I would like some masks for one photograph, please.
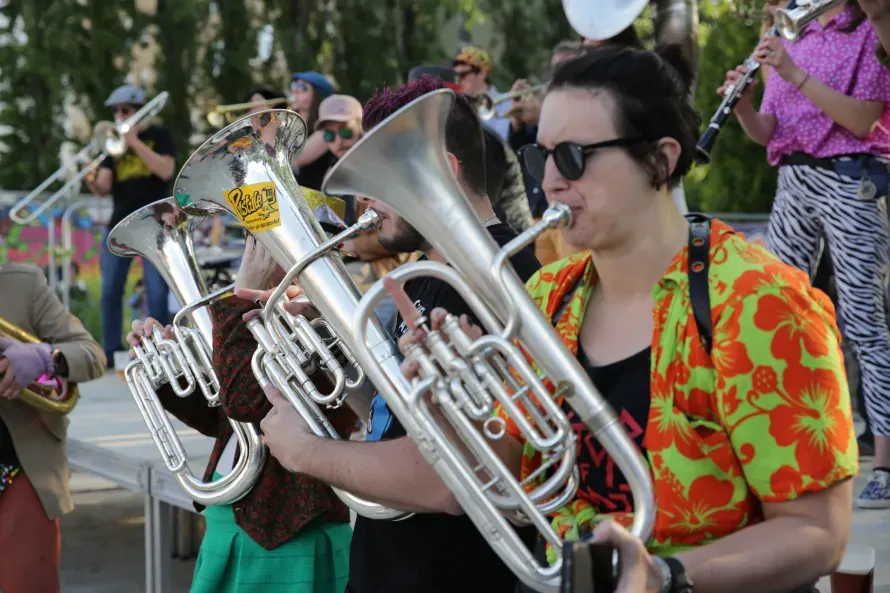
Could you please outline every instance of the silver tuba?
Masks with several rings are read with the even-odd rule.
[[[191,499],[202,505],[230,504],[245,496],[254,485],[264,464],[266,451],[258,430],[254,425],[230,420],[241,453],[232,471],[220,479],[205,483],[190,470],[185,450],[157,396],[156,389],[167,383],[179,397],[187,397],[199,388],[211,408],[219,405],[219,382],[212,363],[213,328],[208,306],[231,293],[231,286],[208,294],[195,254],[193,239],[196,218],[185,213],[171,197],[141,208],[117,224],[108,236],[108,249],[116,255],[126,257],[141,256],[156,267],[183,308],[174,317],[173,326],[176,340],[166,340],[156,326],[152,335],[144,338],[140,347],[134,348],[137,358],[125,368],[125,378],[165,464]]]
[[[425,95],[396,112],[360,141],[329,170],[323,184],[324,193],[365,195],[391,206],[428,241],[451,266],[428,261],[405,264],[386,277],[397,282],[428,275],[451,285],[469,305],[489,334],[473,342],[450,316],[441,331],[429,333],[423,346],[406,355],[420,362],[420,379],[411,386],[391,360],[391,353],[374,350],[374,335],[368,336],[369,320],[378,300],[384,295],[384,280],[377,281],[366,293],[351,322],[358,341],[354,353],[359,363],[494,551],[523,583],[539,591],[559,591],[561,564],[542,566],[521,540],[506,517],[533,524],[547,541],[561,551],[563,544],[546,517],[569,501],[577,490],[578,472],[575,462],[578,440],[567,418],[512,340],[517,338],[626,475],[636,508],[632,533],[648,539],[654,523],[654,496],[648,466],[574,356],[569,352],[509,264],[508,258],[545,230],[569,222],[570,212],[562,203],[551,206],[542,221],[500,249],[478,219],[450,169],[445,148],[445,125],[455,94],[446,88]],[[546,479],[517,481],[489,444],[505,435],[504,421],[491,415],[498,401],[522,431],[527,442],[545,456]],[[443,427],[444,423],[459,436],[461,444],[453,443]],[[522,406],[531,413],[528,419],[519,411]],[[513,379],[510,370],[518,374],[522,382]]]
[[[775,16],[776,28],[783,37],[789,41],[795,41],[806,26],[826,12],[838,6],[845,4],[847,0],[799,0],[794,7],[787,7],[777,10]]]
[[[220,208],[235,216],[289,273],[260,316],[247,323],[258,344],[252,368],[261,384],[273,383],[298,411],[318,437],[340,439],[321,407],[338,407],[349,392],[359,388],[366,378],[351,353],[354,343],[351,320],[362,296],[335,249],[346,236],[377,226],[376,214],[369,213],[355,226],[329,241],[294,176],[290,164],[303,148],[307,137],[305,121],[297,114],[286,110],[267,110],[241,119],[214,134],[186,161],[175,183],[174,194],[183,208]],[[396,519],[405,515],[341,490],[333,489],[344,503],[362,516],[375,519]],[[295,280],[306,298],[321,315],[314,320],[288,314],[282,307],[288,301],[284,290]],[[377,346],[394,352],[392,341],[375,320],[370,330]],[[330,385],[317,385],[309,376],[321,369]]]

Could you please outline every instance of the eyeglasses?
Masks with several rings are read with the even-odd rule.
[[[575,181],[581,178],[584,174],[587,157],[599,149],[613,147],[626,147],[647,142],[648,140],[641,138],[620,138],[593,144],[583,145],[572,142],[563,142],[558,144],[551,150],[545,148],[538,144],[531,144],[523,146],[519,152],[520,160],[523,167],[528,174],[539,183],[543,181],[546,163],[551,153],[558,170],[565,179]]]
[[[469,69],[465,70],[456,70],[454,71],[458,80],[458,81],[462,81],[466,77],[471,74],[475,74],[480,72],[480,69],[474,66],[467,65]]]
[[[308,91],[312,88],[309,84],[302,81],[295,81],[291,83],[291,90],[296,91],[303,92]]]
[[[337,131],[332,130],[328,129],[323,130],[323,136],[325,141],[329,143],[333,143],[338,135],[341,139],[347,140],[351,139],[354,135],[354,131],[350,127],[345,127]]]

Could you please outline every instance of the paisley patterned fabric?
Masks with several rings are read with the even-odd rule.
[[[272,408],[251,369],[251,359],[257,345],[241,316],[255,306],[251,303],[232,296],[214,304],[211,309],[214,326],[213,363],[220,379],[220,407],[209,408],[200,390],[185,398],[179,398],[167,384],[156,391],[165,410],[199,432],[216,440],[203,476],[204,482],[210,480],[228,441],[233,433],[228,418],[241,422],[259,423]],[[254,541],[265,549],[272,550],[295,538],[306,525],[315,520],[349,523],[349,511],[328,486],[308,476],[289,472],[271,455],[267,455],[266,462],[256,483],[247,495],[232,505],[236,524]],[[326,413],[337,432],[346,438],[355,425],[356,417],[346,405]],[[314,380],[321,381],[322,377],[313,375]],[[199,512],[205,507],[195,504]]]
[[[804,273],[786,265],[718,220],[712,221],[709,282],[714,331],[712,356],[708,357],[697,331],[689,298],[687,248],[679,252],[653,290],[655,304],[651,370],[651,405],[645,439],[657,504],[656,525],[648,547],[656,554],[667,555],[716,540],[762,520],[761,503],[793,500],[806,492],[817,492],[858,473],[858,453],[834,307],[824,294],[811,288]],[[528,281],[526,289],[551,320],[577,283],[581,282],[555,326],[568,348],[577,356],[579,329],[597,277],[588,251],[548,265]],[[573,540],[592,528],[600,517],[590,503],[577,498],[553,515],[553,527],[564,539]],[[521,475],[524,480],[542,463],[541,454],[525,443]],[[499,411],[512,435],[520,437],[516,425]],[[632,514],[612,515],[621,524],[630,526]]]

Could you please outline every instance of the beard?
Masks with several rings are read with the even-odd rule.
[[[412,226],[407,221],[400,217],[390,217],[395,224],[395,232],[390,235],[379,234],[379,239],[381,246],[390,251],[398,253],[411,253],[419,250],[423,250],[425,246],[425,241],[422,235]]]

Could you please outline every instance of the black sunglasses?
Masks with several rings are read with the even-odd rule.
[[[352,129],[347,127],[345,127],[336,132],[334,130],[326,129],[323,132],[323,137],[325,141],[329,143],[333,143],[337,135],[339,135],[341,139],[348,140],[353,137],[354,133]]]
[[[611,147],[626,147],[650,141],[642,138],[620,138],[607,141],[586,145],[570,142],[563,142],[556,145],[552,150],[545,148],[538,144],[531,144],[523,146],[519,151],[520,161],[526,173],[539,183],[543,181],[546,163],[552,153],[557,169],[566,180],[575,181],[581,178],[585,170],[587,157],[599,149]]]

